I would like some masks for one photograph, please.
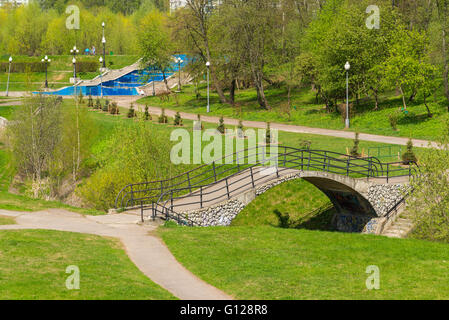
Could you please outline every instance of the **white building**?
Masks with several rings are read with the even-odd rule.
[[[187,4],[187,0],[170,0],[170,12],[172,12],[178,9],[179,8],[185,7]]]
[[[187,4],[187,0],[170,0],[170,12],[172,12],[178,9],[179,8],[185,7]],[[221,0],[209,0],[209,6],[212,10],[215,7],[219,6],[221,4]]]
[[[2,6],[4,4],[9,3],[17,5],[21,5],[28,4],[29,2],[29,0],[0,0],[0,6]]]

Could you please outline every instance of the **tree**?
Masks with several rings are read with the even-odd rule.
[[[177,11],[172,21],[174,38],[175,37],[179,43],[185,42],[192,55],[198,57],[203,63],[210,62],[210,73],[213,85],[219,97],[221,103],[232,103],[225,95],[220,82],[216,73],[217,61],[210,45],[210,19],[214,12],[210,5],[210,0],[186,0],[186,8]]]
[[[219,126],[218,124],[217,130],[219,133],[224,134],[225,132],[225,128],[223,116],[221,116],[219,120]]]
[[[164,15],[154,9],[140,21],[141,26],[139,30],[138,45],[140,54],[142,55],[142,67],[155,67],[161,71],[162,73],[167,92],[171,92],[167,82],[166,73],[173,62],[173,57],[172,55],[174,50],[171,41],[166,19]]]
[[[431,148],[420,156],[419,170],[415,171],[413,179],[411,179],[411,190],[414,190],[407,199],[407,213],[415,223],[415,229],[413,233],[415,237],[434,241],[449,242],[449,190],[447,186],[449,183],[449,153],[449,123],[446,123],[446,129],[439,140],[439,148]]]
[[[398,33],[395,43],[392,47],[389,58],[385,61],[386,79],[390,84],[398,88],[401,94],[404,110],[407,110],[406,94],[407,92],[413,96],[422,88],[427,96],[432,89],[433,81],[435,71],[434,67],[426,61],[427,47],[428,44],[426,35],[416,31],[403,30],[402,32]]]
[[[62,117],[61,106],[56,98],[50,97],[39,96],[25,101],[23,108],[18,108],[14,115],[14,120],[8,128],[8,134],[18,173],[23,175],[40,185],[41,180],[45,177],[49,170],[57,147],[61,140]],[[36,188],[35,197],[37,197],[40,188]]]

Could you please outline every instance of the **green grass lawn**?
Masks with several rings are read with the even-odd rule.
[[[287,93],[285,88],[273,88],[269,87],[266,91],[267,98],[273,109],[270,111],[262,110],[257,103],[256,94],[254,89],[241,90],[236,93],[236,107],[220,104],[217,93],[211,92],[211,115],[258,121],[266,121],[291,124],[330,129],[344,129],[344,121],[339,113],[327,113],[323,103],[316,104],[314,92],[303,89],[294,91],[292,95],[292,109],[290,117],[283,111],[287,102]],[[400,97],[393,96],[383,97],[379,111],[373,111],[374,101],[363,102],[357,110],[356,114],[351,123],[351,130],[368,133],[391,136],[412,137],[432,140],[438,138],[446,120],[449,119],[446,103],[441,96],[430,99],[428,103],[434,118],[427,118],[426,106],[419,99],[408,106],[410,114],[406,115],[398,110],[402,103]],[[147,97],[140,99],[139,103],[163,107],[193,113],[206,114],[206,108],[207,102],[205,85],[200,86],[201,97],[197,100],[193,86],[184,86],[182,94],[178,94],[179,105],[174,98],[169,101],[162,101],[157,97]],[[394,113],[398,115],[397,131],[392,129],[389,120],[389,115]]]
[[[275,227],[236,227],[190,228],[186,227],[160,228],[160,234],[170,250],[181,263],[200,278],[239,299],[449,299],[447,271],[449,267],[449,250],[448,245],[415,240],[392,239],[378,236],[276,228]],[[367,277],[366,268],[371,265],[377,265],[380,269],[380,290],[367,290],[365,285]]]
[[[36,230],[0,231],[0,299],[68,299],[143,299],[147,300],[156,299],[175,299],[172,295],[151,281],[130,261],[121,244],[118,240],[83,234],[64,232]],[[78,266],[80,273],[80,290],[67,290],[66,285],[66,279],[71,275],[66,273],[66,268],[72,265]]]
[[[9,217],[0,215],[0,225],[11,225],[16,223],[14,218]]]

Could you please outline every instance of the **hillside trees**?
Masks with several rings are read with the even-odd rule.
[[[210,44],[211,39],[210,29],[211,27],[210,22],[213,11],[210,6],[209,0],[187,0],[186,8],[178,10],[172,20],[173,26],[173,34],[178,44],[185,43],[184,48],[188,49],[186,52],[200,59],[203,63],[210,62],[210,73],[213,85],[220,99],[221,103],[232,103],[230,99],[225,96],[222,86],[217,74],[217,61],[216,56]]]
[[[89,155],[91,142],[95,135],[87,111],[78,115],[78,121],[72,121],[79,111],[72,108],[63,108],[59,99],[53,97],[37,96],[26,100],[23,107],[17,108],[13,116],[13,120],[7,131],[8,142],[11,148],[16,168],[19,175],[26,183],[28,179],[33,183],[32,190],[34,197],[49,196],[57,192],[56,188],[65,177],[73,174],[74,179],[79,178],[79,171],[83,162]]]
[[[173,50],[172,43],[167,25],[165,16],[155,10],[153,10],[142,19],[140,23],[141,27],[139,31],[138,42],[139,51],[142,58],[142,65],[145,67],[156,67],[162,72],[165,85],[168,92],[171,91],[168,85],[166,74],[167,70],[173,62],[173,55],[172,57]]]
[[[398,88],[401,94],[404,111],[407,107],[406,94],[410,94],[413,98],[420,90],[424,90],[425,97],[429,96],[432,88],[436,68],[426,61],[426,57],[428,41],[426,35],[416,31],[401,30],[403,32],[398,33],[393,46],[390,51],[390,55],[384,64],[386,72],[386,80],[392,85]],[[429,109],[428,113],[430,117]]]

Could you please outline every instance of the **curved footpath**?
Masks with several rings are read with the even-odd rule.
[[[143,273],[153,281],[170,292],[175,296],[184,300],[229,300],[233,298],[198,278],[179,263],[160,239],[151,233],[158,227],[151,225],[137,225],[137,215],[123,214],[112,214],[101,216],[87,216],[58,209],[51,209],[38,212],[15,212],[0,210],[0,215],[14,217],[17,223],[16,225],[0,226],[0,230],[42,229],[71,232],[84,233],[117,238],[121,240],[129,257]]]
[[[270,128],[286,132],[321,135],[349,139],[354,139],[354,131],[335,130],[302,126],[277,123],[270,123]],[[403,145],[407,145],[408,138],[397,137],[360,133],[359,136],[359,140],[390,144]],[[144,111],[144,105],[138,104],[135,102],[142,97],[111,97],[111,100],[117,102],[121,106],[127,108],[133,103],[134,107],[140,111]],[[432,141],[417,139],[411,139],[415,147],[430,148],[438,148],[438,144]],[[244,127],[260,128],[262,129],[266,128],[266,123],[259,121],[246,121],[242,121]],[[219,123],[219,117],[201,115],[201,120],[205,122],[214,123]],[[197,120],[197,114],[180,112],[181,118],[189,120]],[[239,119],[224,118],[224,123],[228,125],[238,126]],[[156,115],[161,115],[161,108],[149,106],[149,113]],[[165,114],[170,117],[174,117],[176,111],[168,109],[165,109]]]

